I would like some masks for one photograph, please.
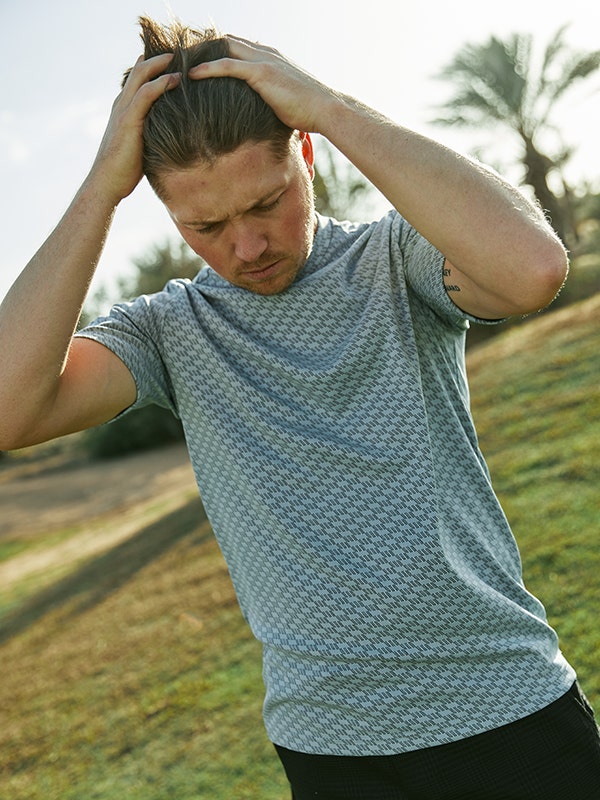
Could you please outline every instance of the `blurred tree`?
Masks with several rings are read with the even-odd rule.
[[[153,245],[145,255],[133,260],[134,270],[132,274],[118,279],[116,283],[116,291],[110,291],[106,285],[100,285],[88,299],[79,322],[79,328],[83,327],[102,314],[115,302],[130,300],[142,294],[150,294],[160,291],[169,280],[176,278],[194,278],[204,264],[203,260],[193,252],[183,240],[167,240],[160,244]]]
[[[147,450],[183,441],[183,430],[180,421],[168,410],[159,406],[149,405],[133,411],[107,424],[92,428],[85,432],[83,441],[86,452],[94,459],[114,458],[131,452]]]
[[[316,210],[324,216],[330,216],[340,220],[363,220],[367,218],[376,200],[377,190],[367,178],[332,145],[325,139],[315,138],[316,157],[315,162],[315,174],[313,182]]]
[[[193,279],[197,274],[204,264],[203,260],[191,250],[183,240],[173,241],[169,240],[161,244],[155,244],[146,255],[132,260],[136,269],[133,276],[118,281],[119,295],[122,299],[132,299],[143,294],[150,294],[160,291],[168,281],[177,278],[184,278]]]
[[[551,121],[559,100],[578,83],[587,78],[600,67],[600,50],[592,52],[577,52],[568,47],[565,41],[566,26],[562,26],[546,46],[539,63],[534,56],[533,37],[528,34],[514,34],[504,41],[492,36],[486,44],[466,44],[438,76],[454,83],[456,88],[454,96],[439,108],[443,114],[433,122],[444,125],[487,126],[491,123],[501,125],[515,134],[521,145],[520,160],[524,168],[524,181],[531,186],[538,200],[549,216],[557,233],[569,247],[578,240],[571,199],[572,192],[565,179],[562,169],[575,150],[561,143],[559,132]],[[549,133],[559,137],[560,144],[550,152],[543,152],[541,142],[550,140]],[[553,190],[549,178],[554,171],[559,177],[560,190]]]
[[[583,192],[579,193],[575,199],[574,208],[574,219],[579,231],[580,241],[577,250],[577,255],[595,255],[600,261],[600,193],[594,190],[592,186],[588,184]]]

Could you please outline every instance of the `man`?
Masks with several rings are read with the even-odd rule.
[[[464,366],[464,336],[469,320],[492,321],[544,307],[558,291],[567,273],[566,254],[541,213],[495,174],[332,90],[268,48],[233,37],[221,38],[142,20],[146,53],[133,67],[116,102],[97,159],[63,220],[20,276],[1,310],[0,333],[3,348],[0,447],[15,448],[108,421],[127,409],[154,401],[180,415],[205,506],[230,570],[243,613],[264,648],[265,724],[286,769],[295,798],[521,798],[597,798],[600,785],[600,743],[593,716],[539,604],[523,587],[516,545],[493,493],[470,416]],[[74,337],[73,332],[115,208],[145,173],[185,239],[209,264],[193,282],[172,281],[163,292],[121,306]],[[314,214],[312,131],[326,136],[380,189],[396,210],[374,224],[344,225]]]

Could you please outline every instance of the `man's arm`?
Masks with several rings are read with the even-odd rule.
[[[72,340],[80,313],[118,203],[134,190],[142,176],[142,132],[144,118],[152,104],[159,96],[178,82],[176,75],[156,76],[165,69],[171,56],[166,55],[145,61],[139,60],[114,104],[108,126],[92,169],[60,223],[26,267],[10,290],[0,308],[0,449],[15,449],[98,424],[113,417],[136,400],[134,380],[123,362],[106,348],[90,340]]]
[[[522,194],[491,171],[432,140],[399,126],[353,99],[330,89],[271,49],[229,36],[231,58],[202,64],[190,71],[190,76],[199,79],[220,75],[244,78],[291,128],[323,134],[377,187],[403,216],[446,257],[445,282],[451,297],[464,311],[483,318],[497,318],[534,311],[550,303],[564,281],[568,267],[565,250],[538,209],[527,201]]]
[[[444,283],[453,301],[464,311],[482,319],[497,319],[516,314],[526,314],[544,307],[552,301],[564,282],[569,267],[566,252],[540,210],[529,202],[518,190],[489,169],[428,138],[397,126],[368,109],[342,98],[342,108],[336,112],[331,141],[372,181],[403,216],[447,258],[444,267]]]

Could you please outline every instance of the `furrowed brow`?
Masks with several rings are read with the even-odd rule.
[[[246,213],[262,205],[267,204],[269,200],[273,200],[277,196],[285,191],[286,185],[278,185],[259,198],[239,213]],[[225,217],[221,219],[215,218],[199,219],[188,221],[180,221],[180,224],[186,227],[193,228],[217,225],[227,220],[230,217]],[[235,214],[231,216],[237,216]]]

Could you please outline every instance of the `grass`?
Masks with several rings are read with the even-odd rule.
[[[488,461],[493,480],[522,552],[524,577],[527,587],[545,603],[551,624],[557,629],[563,650],[578,672],[579,679],[593,704],[600,710],[600,633],[597,610],[600,606],[600,490],[598,456],[600,449],[600,328],[600,294],[583,303],[560,311],[502,335],[500,339],[476,350],[469,359],[472,406],[482,448]]]
[[[77,800],[94,798],[128,800],[215,798],[282,798],[287,794],[276,756],[263,731],[260,710],[262,698],[260,652],[239,612],[226,569],[198,500],[146,527],[116,548],[77,566],[51,586],[30,595],[20,608],[5,616],[1,635],[4,670],[0,696],[3,724],[0,729],[0,796],[17,800]]]
[[[0,596],[0,651],[3,667],[0,688],[0,797],[21,800],[193,800],[204,798],[280,800],[290,797],[285,779],[263,730],[260,711],[262,699],[260,651],[239,612],[226,568],[198,499],[193,499],[151,521],[141,521],[139,530],[107,550],[66,565],[40,583],[31,580]],[[597,454],[600,448],[599,341],[600,296],[579,307],[561,311],[509,332],[470,353],[469,360],[473,411],[495,484],[522,550],[526,585],[541,598],[590,699],[600,707],[600,641],[597,610],[600,605],[599,507]],[[78,531],[56,532],[58,544]]]

